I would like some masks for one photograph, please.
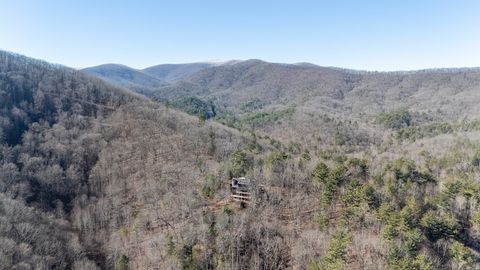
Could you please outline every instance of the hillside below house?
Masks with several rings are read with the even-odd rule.
[[[480,267],[480,75],[479,69],[430,70],[410,72],[364,72],[302,64],[289,65],[253,60],[213,64],[162,65],[140,70],[118,65],[105,65],[80,71],[0,50],[0,269],[424,269],[476,269]]]

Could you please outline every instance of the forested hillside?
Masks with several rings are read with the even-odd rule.
[[[286,64],[270,63],[259,60],[247,60],[206,67],[166,86],[149,90],[143,93],[196,116],[201,115],[208,118],[216,115],[216,120],[226,125],[240,129],[261,131],[288,142],[294,139],[296,143],[316,145],[319,140],[321,144],[329,145],[333,142],[355,141],[357,143],[369,144],[378,141],[379,126],[375,126],[383,114],[394,114],[399,111],[408,110],[412,118],[411,125],[416,126],[427,124],[440,125],[446,122],[457,122],[463,120],[476,120],[480,112],[477,105],[480,101],[480,69],[440,69],[405,72],[368,72],[316,66],[309,64]]]
[[[0,181],[1,201],[0,205],[1,223],[1,265],[3,269],[43,269],[64,268],[91,269],[95,263],[84,248],[69,220],[74,198],[90,193],[89,174],[98,158],[100,138],[95,131],[97,125],[114,110],[122,105],[141,98],[125,91],[113,87],[95,78],[83,74],[77,71],[1,51],[0,56],[0,156],[1,160]]]
[[[332,130],[326,133],[320,127],[328,126],[327,117],[338,121],[348,121],[357,122],[362,134],[368,130],[372,131],[370,124],[383,113],[394,113],[400,110],[409,109],[413,116],[415,124],[434,123],[445,121],[456,121],[464,119],[476,119],[480,114],[479,107],[475,105],[480,102],[480,73],[478,69],[446,69],[411,72],[369,72],[340,69],[301,64],[295,65],[270,63],[257,60],[249,60],[234,64],[214,67],[202,70],[181,81],[160,88],[150,94],[161,100],[174,101],[181,97],[189,96],[214,104],[219,120],[227,125],[264,131],[283,139],[300,138],[300,143],[309,143],[316,138],[301,138],[310,134],[317,134],[323,137],[330,137]],[[302,134],[283,134],[291,126]]]
[[[477,90],[480,84],[480,69],[440,69],[405,72],[373,72],[349,70],[302,64],[286,64],[270,63],[259,60],[246,60],[202,69],[179,81],[158,89],[153,95],[161,99],[174,99],[179,97],[192,96],[214,101],[219,108],[239,112],[252,106],[256,109],[279,105],[289,105],[304,106],[315,110],[325,109],[346,114],[363,114],[370,115],[408,106],[425,112],[442,106],[442,116],[449,117],[465,116],[469,113],[478,113],[471,105],[479,98]],[[421,108],[428,104],[428,108]]]
[[[255,60],[204,68],[166,87],[155,88],[153,101],[81,72],[6,52],[0,52],[0,269],[444,269],[476,269],[480,267],[480,128],[477,102],[479,77],[476,70],[450,70],[409,73],[368,73],[305,65],[273,64]],[[251,179],[251,201],[242,203],[232,200],[230,183],[232,176]]]

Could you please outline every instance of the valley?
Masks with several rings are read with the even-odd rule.
[[[111,64],[78,70],[0,50],[0,264],[2,269],[423,269],[477,269],[480,265],[480,74],[479,68],[425,70],[402,72],[372,72],[323,67],[305,63],[293,64],[271,63],[259,60],[231,61],[220,63],[164,64],[143,69]],[[250,180],[251,199],[245,203],[234,201],[231,195],[231,178],[244,177]]]

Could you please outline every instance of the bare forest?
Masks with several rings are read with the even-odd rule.
[[[253,60],[211,64],[160,65],[141,70],[118,65],[108,65],[76,70],[0,50],[0,269],[311,269],[480,269],[480,69],[448,69],[407,72],[369,72],[322,67],[308,64],[287,65]],[[232,196],[231,179],[249,178],[249,200],[238,202]]]

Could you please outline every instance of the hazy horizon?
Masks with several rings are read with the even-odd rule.
[[[23,54],[15,51],[7,50],[0,48],[0,50],[8,51],[8,52],[48,62],[54,64],[60,65],[72,68],[79,70],[96,67],[107,65],[117,65],[124,66],[138,70],[143,70],[152,67],[162,65],[175,65],[203,63],[219,64],[220,65],[230,62],[243,62],[253,60],[257,60],[269,63],[276,64],[303,65],[302,64],[318,66],[319,67],[339,69],[349,70],[363,72],[382,72],[386,73],[393,72],[411,72],[420,71],[437,70],[460,69],[480,69],[480,65],[476,66],[457,66],[435,67],[429,67],[414,69],[381,70],[377,70],[361,69],[337,66],[330,66],[309,62],[283,62],[267,61],[263,59],[254,58],[246,59],[213,60],[198,61],[184,62],[176,62],[160,63],[148,66],[138,67],[131,66],[120,62],[116,63],[101,63],[96,65],[88,66],[80,66],[82,67],[71,66],[61,63],[49,61],[43,58],[39,57],[35,57],[28,55]]]

